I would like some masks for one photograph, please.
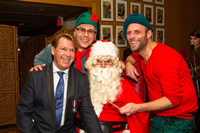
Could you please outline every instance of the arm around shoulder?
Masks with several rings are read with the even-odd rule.
[[[133,57],[134,56],[129,55],[126,59],[126,63],[134,64],[136,61]]]
[[[135,80],[135,81],[139,81],[137,79],[137,76],[139,76],[139,74],[136,69],[133,65],[136,61],[131,55],[127,57],[126,62],[126,75],[131,78]]]

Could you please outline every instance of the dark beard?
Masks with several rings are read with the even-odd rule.
[[[130,43],[129,43],[131,50],[131,51],[135,52],[139,52],[147,46],[148,42],[147,36],[146,33],[144,37],[141,41],[141,39],[137,40],[140,42],[137,48],[135,48],[131,47]],[[130,42],[136,40],[134,39],[130,40],[128,41]]]

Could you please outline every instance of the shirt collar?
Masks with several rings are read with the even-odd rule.
[[[54,62],[52,63],[53,69],[53,73],[58,73],[56,72],[61,71],[55,66]],[[69,68],[63,71],[65,74],[68,74]]]

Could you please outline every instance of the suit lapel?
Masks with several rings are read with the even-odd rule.
[[[74,77],[75,79],[74,75],[74,71],[72,67],[71,66],[69,70],[68,81],[67,96],[66,103],[65,118],[65,122],[63,123],[66,123],[69,117],[70,113],[72,110],[72,101],[74,94]]]
[[[47,68],[46,78],[47,80],[47,88],[49,100],[51,110],[55,124],[56,124],[56,118],[55,107],[54,92],[54,87],[53,76],[53,72],[52,63],[48,65]]]

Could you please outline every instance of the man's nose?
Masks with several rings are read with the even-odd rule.
[[[105,61],[103,59],[101,66],[102,67],[104,68],[105,66]]]
[[[71,55],[70,50],[66,50],[65,54],[66,56],[70,56]]]
[[[136,35],[133,33],[131,33],[130,36],[131,40],[133,37],[134,39]]]
[[[88,36],[88,31],[86,30],[84,35],[87,36]]]

